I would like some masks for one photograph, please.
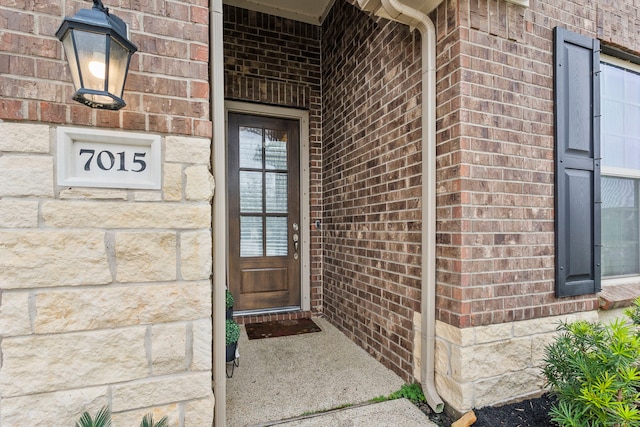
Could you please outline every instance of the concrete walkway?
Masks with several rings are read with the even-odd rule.
[[[403,380],[378,362],[321,317],[313,320],[322,328],[322,332],[286,337],[248,340],[244,327],[239,342],[240,366],[236,368],[233,377],[227,380],[227,427],[263,426],[268,425],[301,426],[434,426],[425,415],[409,402],[404,400],[354,407],[311,416],[315,413],[345,406],[362,404],[375,397],[387,395],[401,387]]]

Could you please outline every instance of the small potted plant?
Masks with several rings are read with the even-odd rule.
[[[229,362],[234,361],[237,347],[237,343],[240,336],[240,326],[232,319],[226,319],[226,361]]]
[[[231,292],[227,289],[226,288],[225,295],[226,319],[232,319],[233,313],[234,298]]]

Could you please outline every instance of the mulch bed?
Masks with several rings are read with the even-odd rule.
[[[515,403],[493,407],[487,407],[475,410],[477,420],[472,427],[552,427],[557,425],[550,420],[548,413],[555,399],[548,394],[546,394],[538,398],[530,399]],[[442,427],[448,427],[456,420],[452,420],[445,414],[434,414],[426,404],[419,404],[418,406],[433,422]]]

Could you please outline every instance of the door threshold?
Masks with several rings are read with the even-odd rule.
[[[275,321],[292,320],[304,318],[310,318],[318,313],[313,313],[310,311],[304,311],[297,307],[284,307],[272,310],[249,310],[234,312],[233,318],[240,324],[260,323],[262,322]]]
[[[273,314],[277,314],[293,312],[300,311],[302,307],[298,306],[292,306],[288,307],[284,307],[269,309],[244,310],[240,311],[234,311],[234,316],[253,316]]]

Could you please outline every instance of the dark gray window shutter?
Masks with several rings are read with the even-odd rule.
[[[599,41],[556,26],[554,30],[554,71],[555,155],[555,202],[556,296],[561,297],[597,293],[601,288],[600,173],[600,85],[599,81],[600,51]]]

